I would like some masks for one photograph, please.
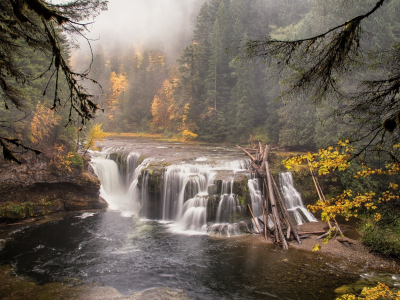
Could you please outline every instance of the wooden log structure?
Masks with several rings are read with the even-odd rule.
[[[237,145],[238,148],[245,152],[251,158],[251,165],[258,178],[261,179],[263,196],[261,202],[263,214],[262,216],[254,216],[254,215],[249,204],[248,207],[256,225],[259,233],[263,232],[266,240],[270,235],[274,243],[280,244],[284,249],[288,249],[288,245],[287,241],[292,237],[301,245],[301,238],[298,233],[294,222],[291,215],[288,212],[282,196],[274,178],[269,168],[268,158],[270,150],[268,145],[263,146],[260,142],[258,147],[250,149],[243,148]],[[268,217],[272,222],[274,227],[270,227]],[[262,224],[262,230],[258,227],[258,223]]]

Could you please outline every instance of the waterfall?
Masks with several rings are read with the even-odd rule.
[[[288,210],[293,216],[295,220],[296,224],[300,225],[306,222],[317,222],[317,220],[305,207],[302,201],[300,193],[296,190],[293,184],[292,172],[285,172],[280,174],[279,179],[282,194],[284,198],[286,206]]]
[[[229,181],[222,181],[220,200],[218,207],[217,214],[217,223],[226,222],[232,222],[236,221],[237,215],[239,213],[242,211],[242,207],[239,202],[237,195],[233,194],[233,190],[234,178]]]
[[[164,174],[163,182],[162,203],[162,219],[165,221],[175,221],[172,227],[180,231],[184,230],[189,231],[199,231],[207,233],[214,233],[230,235],[237,235],[244,231],[250,232],[245,222],[240,222],[235,224],[227,222],[234,222],[241,217],[242,207],[239,202],[238,196],[233,193],[233,188],[235,173],[246,171],[248,164],[248,160],[237,160],[226,162],[213,166],[202,164],[188,164],[172,165],[168,167]],[[221,191],[219,197],[215,193],[217,187],[214,182],[217,171],[232,174],[230,180],[221,180]],[[209,199],[214,199],[218,205],[214,208],[217,210],[216,217],[217,224],[207,223],[208,209],[214,209],[208,206]]]
[[[162,212],[162,216],[163,220],[172,220],[181,221],[184,216],[185,211],[183,206],[188,197],[185,193],[186,190],[190,195],[194,192],[207,194],[207,187],[213,183],[214,176],[216,174],[210,166],[206,165],[192,165],[188,164],[186,165],[172,165],[168,167],[164,175],[163,186],[163,192],[162,201],[163,205]],[[189,182],[189,188],[186,187]]]
[[[146,217],[150,215],[151,211],[150,212],[149,201],[148,184],[149,174],[149,170],[144,170],[143,173],[142,177],[141,190],[141,194],[140,198],[141,204],[141,209],[140,211],[141,215],[146,216]]]
[[[186,201],[183,205],[182,210],[178,218],[177,222],[184,230],[200,231],[202,226],[206,223],[206,213],[208,197],[208,194],[197,194],[192,198]]]
[[[135,171],[139,164],[140,154],[135,152],[132,152],[128,154],[126,160],[126,184],[128,184],[128,185],[135,179],[135,175],[136,175],[136,179],[139,174],[135,174]]]
[[[121,164],[117,164],[114,160],[111,160],[109,154],[92,158],[91,163],[95,173],[101,181],[100,196],[106,200],[109,205],[109,209],[121,211],[123,216],[131,216],[139,212],[139,197],[137,187],[137,179],[140,174],[142,169],[147,166],[149,159],[145,160],[138,166],[140,154],[132,152],[126,156],[126,162],[118,162]]]
[[[249,164],[248,160],[242,160],[226,161],[213,166],[204,163],[194,164],[183,164],[171,165],[165,168],[161,178],[161,193],[154,192],[154,184],[151,170],[146,169],[151,159],[146,159],[139,165],[140,154],[132,152],[125,156],[115,153],[115,149],[109,149],[105,152],[93,154],[99,157],[93,157],[91,163],[95,172],[101,181],[101,195],[109,204],[109,208],[121,211],[123,216],[130,216],[139,213],[143,216],[167,221],[170,227],[182,232],[215,233],[229,235],[237,235],[243,232],[250,232],[248,226],[250,221],[240,221],[244,216],[242,212],[246,212],[240,204],[238,195],[233,193],[235,174],[246,171]],[[258,182],[250,180],[252,197],[253,207],[260,206],[260,202],[255,198],[261,193],[257,190]],[[229,179],[215,179],[217,173]],[[217,220],[217,224],[206,223]],[[209,201],[212,201],[212,205],[208,206]],[[254,211],[261,211],[261,207]]]

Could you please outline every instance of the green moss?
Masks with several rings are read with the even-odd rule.
[[[18,203],[6,202],[0,206],[0,218],[5,219],[13,220],[17,220],[44,215],[57,211],[60,206],[63,200],[58,199],[50,201],[45,202],[44,198],[42,203],[37,203],[29,201],[28,202]]]
[[[162,173],[151,169],[147,172],[149,172],[148,183],[148,192],[151,193],[161,193],[161,177]]]
[[[244,196],[238,196],[238,199],[241,206],[242,204],[242,206],[246,204],[246,197]]]
[[[84,160],[83,159],[80,155],[75,152],[71,152],[74,154],[66,159],[71,162],[74,167],[79,168],[83,168],[84,164]]]
[[[26,212],[25,205],[23,204],[18,204],[7,202],[0,207],[0,216],[1,218],[10,219],[24,219],[26,216]]]
[[[371,250],[386,255],[392,255],[398,257],[400,254],[400,224],[379,225],[380,222],[376,222],[372,220],[364,220],[360,228],[362,235],[361,239],[363,243],[371,248]]]

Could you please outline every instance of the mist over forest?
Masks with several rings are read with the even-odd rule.
[[[265,64],[244,62],[236,57],[246,41],[270,35],[280,39],[295,39],[319,33],[361,11],[363,7],[338,5],[337,1],[322,2],[308,1],[270,1],[266,0],[242,1],[154,1],[121,3],[112,1],[108,10],[98,18],[91,29],[90,37],[99,37],[98,41],[93,41],[93,63],[90,76],[102,85],[104,93],[99,96],[99,102],[105,110],[95,121],[103,123],[103,128],[110,132],[145,132],[160,133],[170,136],[182,135],[184,139],[195,139],[212,142],[220,141],[245,143],[252,140],[262,140],[286,146],[303,145],[310,147],[322,147],[347,134],[340,124],[328,127],[330,110],[327,105],[315,107],[302,95],[293,95],[284,101],[276,101],[282,89],[277,70]],[[72,55],[72,61],[75,67],[88,66],[91,58],[88,52],[82,56],[82,51]],[[375,24],[371,21],[378,31],[386,24]],[[376,41],[369,41],[373,45]]]
[[[117,7],[129,13],[124,14],[115,12],[118,1],[110,3],[109,11],[104,13],[95,23],[93,33],[101,32],[99,40],[92,43],[93,51],[93,63],[90,75],[102,85],[104,93],[98,98],[106,112],[97,118],[97,122],[102,122],[105,130],[112,132],[150,132],[168,135],[182,135],[184,139],[194,139],[213,142],[220,141],[245,143],[252,140],[263,140],[273,144],[292,146],[322,147],[333,143],[340,138],[346,138],[351,132],[351,126],[343,119],[331,119],[336,103],[331,100],[315,107],[307,95],[295,94],[277,101],[284,87],[277,69],[267,64],[256,62],[248,63],[237,57],[245,46],[246,41],[259,39],[268,35],[280,40],[294,40],[318,34],[364,11],[365,3],[346,4],[339,1],[271,1],[267,0],[241,1],[167,1],[134,2]],[[396,15],[390,14],[382,20],[383,10],[367,21],[366,29],[371,32],[383,32],[378,36],[374,36],[363,41],[371,49],[388,49],[397,24]],[[75,55],[72,60],[75,66],[88,66],[90,55]]]

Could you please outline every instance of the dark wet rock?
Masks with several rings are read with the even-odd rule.
[[[208,195],[213,195],[218,194],[218,189],[217,185],[213,184],[212,184],[208,186],[207,191]]]
[[[99,197],[100,182],[98,178],[89,172],[78,168],[74,169],[70,172],[65,172],[61,173],[53,169],[45,162],[20,165],[10,163],[2,165],[2,171],[0,174],[0,220],[15,220],[44,215],[65,210],[75,210],[102,209],[107,207],[107,203]]]

